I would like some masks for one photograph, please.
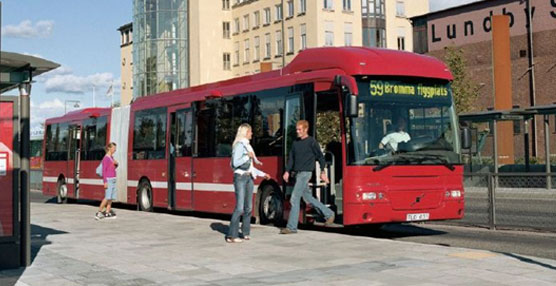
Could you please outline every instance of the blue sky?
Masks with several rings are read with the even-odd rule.
[[[32,130],[39,129],[46,118],[63,115],[66,100],[79,100],[81,108],[93,106],[93,84],[95,88],[96,106],[110,106],[110,98],[105,95],[109,87],[113,83],[115,100],[119,99],[120,81],[120,38],[117,28],[132,21],[132,0],[3,0],[2,5],[2,50],[38,56],[61,64],[60,68],[35,78],[31,95],[31,114]],[[474,1],[475,0],[430,0],[431,10],[442,9]],[[66,107],[70,110],[74,109],[74,104],[68,103]],[[6,94],[15,94],[14,90]]]

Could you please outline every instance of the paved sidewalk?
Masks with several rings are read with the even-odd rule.
[[[227,231],[227,221],[166,214],[118,210],[118,218],[114,220],[94,221],[93,216],[97,207],[74,204],[64,205],[32,203],[32,243],[34,256],[32,266],[22,269],[0,271],[0,285],[292,285],[526,285],[554,285],[556,281],[556,261],[545,259],[477,250],[428,245],[315,231],[301,231],[294,235],[278,235],[278,228],[253,225],[251,241],[238,244],[225,244],[223,232]]]

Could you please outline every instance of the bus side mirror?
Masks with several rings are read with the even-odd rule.
[[[461,131],[461,135],[462,149],[470,149],[471,147],[471,132],[469,128],[468,127],[464,127]]]
[[[346,116],[349,117],[357,117],[358,115],[358,109],[357,100],[357,96],[353,94],[349,94],[345,97],[347,98],[346,111]]]

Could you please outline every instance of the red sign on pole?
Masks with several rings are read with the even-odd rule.
[[[13,187],[13,143],[14,138],[13,113],[13,102],[0,102],[0,187],[0,237],[8,237],[13,236],[14,201],[13,196],[14,192]]]

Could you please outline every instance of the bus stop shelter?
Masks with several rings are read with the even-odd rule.
[[[21,54],[1,51],[0,56],[0,269],[26,266],[30,265],[30,218],[29,185],[30,122],[29,118],[30,110],[30,95],[33,78],[41,74],[59,67],[59,64],[40,58]],[[7,96],[3,94],[16,88],[19,96]]]
[[[479,153],[485,143],[486,135],[492,134],[493,173],[498,173],[500,169],[498,146],[498,140],[497,123],[507,121],[511,121],[523,123],[523,136],[524,172],[531,172],[530,140],[529,136],[530,128],[529,123],[531,119],[537,116],[542,116],[542,127],[544,130],[544,145],[545,163],[544,172],[547,177],[547,188],[551,188],[551,177],[550,148],[551,144],[550,137],[551,131],[550,126],[551,118],[555,118],[554,120],[556,125],[556,104],[551,105],[535,106],[522,109],[498,110],[471,113],[467,113],[459,115],[459,120],[460,124],[469,126],[473,123],[486,123],[490,126],[489,134],[484,133],[480,134],[475,131],[474,150],[470,149],[468,153],[470,156],[469,172],[473,173],[472,153]]]

